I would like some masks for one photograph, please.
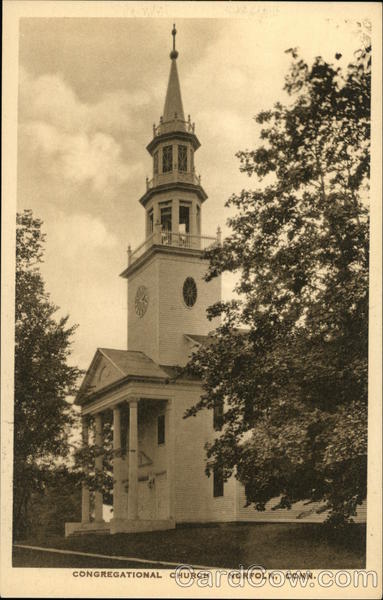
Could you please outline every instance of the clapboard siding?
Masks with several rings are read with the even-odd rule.
[[[245,507],[246,500],[244,487],[238,482],[236,520],[240,521],[269,522],[324,522],[328,512],[318,513],[315,511],[320,507],[320,503],[307,504],[304,502],[299,502],[293,505],[292,509],[284,509],[272,510],[272,506],[276,504],[276,499],[267,503],[265,511],[256,511],[253,506]],[[366,522],[367,508],[367,504],[365,500],[360,506],[354,521],[360,523]]]
[[[207,261],[203,261],[199,257],[168,255],[158,257],[159,269],[159,345],[158,354],[160,364],[167,365],[186,364],[190,351],[190,345],[185,339],[184,334],[197,334],[206,335],[220,323],[218,318],[211,321],[207,320],[206,312],[207,308],[219,299],[221,294],[221,281],[219,277],[207,283],[202,279],[207,270]],[[195,280],[197,287],[197,297],[196,302],[192,308],[186,307],[183,297],[183,285],[187,277],[191,277]]]
[[[205,474],[205,468],[206,452],[204,446],[206,441],[211,441],[215,434],[213,427],[213,416],[210,411],[201,411],[197,416],[186,419],[182,418],[187,408],[198,402],[201,389],[195,386],[194,390],[183,389],[178,391],[174,405],[176,429],[175,434],[175,515],[177,523],[196,522],[225,522],[229,521],[250,522],[323,522],[327,516],[327,512],[317,513],[319,503],[306,504],[302,502],[297,503],[289,510],[271,510],[277,501],[272,501],[267,504],[265,511],[256,511],[253,506],[245,507],[246,501],[244,488],[233,476],[224,486],[224,496],[219,498],[213,498],[213,477],[208,478]],[[366,522],[366,501],[360,507],[354,520],[359,523]]]
[[[195,417],[191,417],[185,420],[182,416],[187,408],[197,402],[201,389],[197,388],[192,392],[178,392],[175,403],[176,417],[176,433],[175,502],[176,521],[180,523],[185,522],[204,522],[233,521],[235,516],[236,498],[236,486],[235,481],[231,480],[224,485],[224,497],[213,498],[213,477],[207,477],[205,473],[205,462],[206,452],[204,448],[205,442],[212,439],[213,431],[213,416],[211,411],[202,411]]]
[[[159,344],[159,266],[158,261],[153,258],[139,270],[134,273],[129,277],[128,288],[128,349],[142,352],[157,363],[160,363],[158,350]],[[149,303],[146,312],[143,317],[139,317],[136,313],[135,306],[135,301],[137,290],[142,286],[147,288],[149,299]]]

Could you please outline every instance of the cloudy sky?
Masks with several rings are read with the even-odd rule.
[[[35,215],[42,219],[47,236],[46,257],[42,270],[52,301],[79,326],[75,336],[72,361],[85,369],[98,346],[126,348],[126,282],[117,275],[125,268],[128,242],[133,248],[144,240],[144,212],[138,200],[145,190],[145,177],[151,175],[151,161],[145,147],[151,138],[152,126],[162,114],[170,65],[172,15],[155,18],[133,17],[128,5],[124,16],[109,3],[109,17],[75,18],[25,18],[20,21],[19,64],[18,189],[17,209],[32,208]],[[258,131],[252,116],[279,100],[284,101],[283,80],[289,64],[288,47],[298,47],[303,58],[309,62],[318,54],[331,61],[337,51],[343,54],[343,64],[347,64],[360,44],[360,31],[356,21],[363,22],[363,9],[340,10],[326,4],[300,4],[293,10],[282,3],[254,6],[249,15],[235,4],[230,18],[176,18],[178,63],[185,114],[190,114],[202,145],[196,156],[196,167],[209,198],[204,205],[202,227],[205,234],[214,235],[218,225],[227,233],[225,222],[230,213],[223,206],[230,194],[257,183],[239,172],[235,154],[239,149],[253,148],[258,142]],[[230,296],[233,280],[227,277],[224,283],[224,296]]]

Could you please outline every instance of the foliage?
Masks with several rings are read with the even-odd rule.
[[[80,509],[81,511],[81,482],[79,476],[66,466],[62,466],[51,471],[45,481],[44,489],[32,495],[30,502],[28,537],[35,540],[39,538],[45,539],[46,536],[55,535],[64,536],[66,522],[77,522],[81,520]]]
[[[76,449],[74,456],[75,462],[74,467],[74,471],[79,476],[90,492],[101,491],[103,494],[103,504],[113,506],[113,459],[115,455],[113,448],[112,411],[106,411],[102,413],[103,423],[103,443],[101,447],[96,444],[95,437],[95,418],[91,415],[87,417],[88,429],[88,443]],[[101,473],[96,470],[96,457],[103,456],[103,468]],[[122,415],[122,433],[126,429],[125,422],[125,412]],[[126,452],[126,448],[124,446],[121,455],[125,456]],[[92,494],[91,499],[91,504],[93,504],[94,497]]]
[[[81,373],[78,368],[68,365],[71,340],[76,326],[67,327],[68,317],[54,318],[57,307],[49,300],[39,268],[42,261],[45,237],[41,230],[42,222],[33,217],[32,211],[26,210],[17,216],[16,251],[15,356],[14,450],[14,535],[21,536],[28,527],[30,502],[32,494],[42,491],[57,465],[57,460],[65,458],[69,452],[68,435],[75,418],[67,397],[74,394],[77,380]]]
[[[240,272],[240,280],[235,289],[240,299],[216,304],[209,308],[209,317],[222,316],[221,325],[212,336],[212,344],[197,351],[186,369],[204,379],[201,401],[184,415],[193,416],[200,410],[224,404],[225,408],[221,432],[207,450],[207,473],[214,464],[222,464],[227,478],[233,471],[246,488],[247,501],[262,511],[267,501],[277,498],[276,506],[289,508],[297,500],[323,501],[330,512],[330,522],[340,524],[349,520],[366,495],[368,309],[368,195],[370,116],[370,48],[358,52],[346,72],[318,57],[310,68],[291,48],[292,65],[285,81],[285,90],[292,101],[287,106],[277,103],[274,108],[257,115],[262,143],[258,148],[239,152],[240,168],[250,176],[255,175],[262,184],[256,191],[245,190],[229,199],[226,205],[237,209],[236,215],[227,221],[232,231],[221,246],[207,252],[210,264],[206,277],[207,281],[225,272]]]

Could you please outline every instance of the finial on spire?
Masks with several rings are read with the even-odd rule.
[[[177,59],[178,55],[178,51],[176,51],[175,44],[175,38],[177,31],[174,23],[173,26],[172,32],[173,40],[173,49],[170,54],[170,57],[173,61],[173,59]]]

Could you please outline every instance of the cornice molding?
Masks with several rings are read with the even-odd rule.
[[[181,131],[171,131],[160,134],[154,137],[151,141],[146,147],[147,151],[152,155],[159,144],[171,140],[180,139],[183,141],[189,141],[192,145],[195,152],[201,145],[196,135],[192,133],[185,131],[179,130]]]
[[[76,400],[75,404],[80,405],[83,411],[88,412],[88,407],[105,403],[111,406],[116,403],[126,400],[130,397],[140,396],[145,394],[142,390],[143,386],[155,386],[157,392],[151,391],[150,395],[158,396],[158,399],[168,398],[175,386],[178,388],[188,388],[201,386],[201,381],[196,379],[179,379],[173,380],[169,375],[169,378],[163,377],[153,377],[133,375],[129,375],[111,383],[105,387],[86,396],[81,399]],[[158,394],[158,388],[159,384],[165,388],[163,392]],[[166,389],[170,391],[167,394]]]
[[[202,186],[191,183],[179,181],[166,183],[153,187],[146,191],[139,201],[144,208],[150,199],[152,197],[160,192],[176,190],[190,191],[195,192],[200,199],[202,204],[208,197]]]
[[[155,245],[150,246],[147,251],[124,270],[119,276],[123,278],[128,278],[136,271],[140,268],[156,254],[161,254],[185,257],[194,257],[203,260],[203,250],[162,245],[153,244]]]

